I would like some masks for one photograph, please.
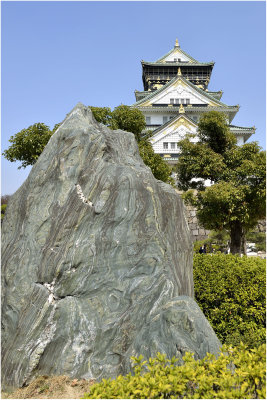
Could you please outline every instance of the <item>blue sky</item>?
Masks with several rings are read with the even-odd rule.
[[[9,146],[8,139],[17,132],[37,122],[43,122],[52,127],[63,120],[68,112],[79,102],[89,105],[114,107],[120,104],[131,104],[135,102],[134,89],[143,90],[141,60],[154,61],[173,48],[177,36],[182,49],[196,59],[203,62],[216,61],[209,86],[209,90],[224,90],[222,101],[229,105],[241,104],[240,110],[232,123],[241,126],[256,126],[256,133],[251,140],[257,140],[265,149],[266,115],[266,64],[265,1],[185,2],[181,1],[147,2],[63,2],[1,2],[2,17],[2,151]],[[2,195],[14,193],[27,177],[31,167],[18,170],[19,163],[11,163],[2,158]]]

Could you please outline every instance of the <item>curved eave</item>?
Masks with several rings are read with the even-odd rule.
[[[223,94],[223,92],[221,91],[214,92],[208,91],[206,91],[206,93],[212,96],[217,100],[220,100]]]
[[[172,53],[178,48],[179,48],[179,51],[184,55],[190,59],[191,61],[198,62],[197,60],[196,60],[180,48],[180,46],[175,47],[170,50],[170,51],[160,58],[161,59],[156,60],[156,62],[158,62],[162,60],[168,56]]]
[[[254,126],[252,127],[242,127],[233,125],[229,125],[229,128],[232,130],[246,130],[255,132],[256,128]]]
[[[197,61],[191,62],[164,62],[158,63],[160,62],[146,62],[142,60],[141,63],[142,65],[155,66],[172,66],[177,67],[190,66],[214,66],[215,62],[202,63]]]
[[[185,111],[185,113],[193,113],[206,111],[212,111],[231,112],[238,112],[239,108],[239,106],[225,106],[227,107],[219,106],[198,106],[194,107],[184,107]],[[173,113],[174,111],[178,112],[180,104],[179,106],[170,106],[172,107],[166,106],[159,106],[155,107],[151,106],[137,106],[140,111],[147,111],[152,112],[150,111],[157,112],[163,112],[161,111],[167,112],[171,112]],[[134,108],[135,105],[130,106]]]
[[[256,130],[256,128],[254,127],[243,127],[233,126],[229,125],[230,131],[234,134],[240,136],[242,136],[246,139],[245,140],[249,139],[251,135],[255,134]]]
[[[182,75],[180,76],[176,75],[174,78],[157,90],[152,92],[151,94],[144,99],[142,99],[138,101],[131,106],[138,106],[140,103],[140,106],[143,102],[147,101],[163,91],[170,86],[178,79],[180,79],[190,86],[192,88],[205,97],[214,102],[219,106],[225,107],[229,107],[227,105],[214,98],[213,96],[206,92],[206,91],[199,88],[188,80]]]
[[[213,97],[217,100],[220,100],[221,96],[222,98],[223,93],[222,91],[210,92],[212,91],[205,91],[205,93]],[[156,91],[141,91],[135,90],[135,95],[145,96],[143,97],[150,95],[154,92]]]

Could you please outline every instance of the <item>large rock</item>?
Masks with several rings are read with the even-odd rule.
[[[140,158],[134,135],[120,130],[112,131],[94,120],[90,109],[78,103],[51,139],[25,182],[13,196],[8,207],[2,229],[3,244],[2,249],[2,325],[2,375],[4,387],[8,389],[28,382],[39,374],[92,378],[113,377],[130,369],[129,356],[142,353],[147,357],[161,351],[170,356],[181,356],[186,350],[195,352],[197,357],[203,357],[205,353],[218,351],[220,343],[193,298],[192,245],[181,199],[172,187],[156,180]]]

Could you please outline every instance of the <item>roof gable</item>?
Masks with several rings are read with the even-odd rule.
[[[180,59],[181,62],[188,62],[193,63],[198,61],[196,60],[181,49],[177,39],[176,38],[176,42],[174,48],[172,49],[166,54],[155,62],[159,63],[158,62],[162,63],[170,61],[175,62],[173,61],[177,61]]]
[[[205,91],[193,84],[185,78],[178,72],[177,76],[175,77],[169,82],[163,86],[146,97],[133,104],[133,106],[150,106],[153,104],[170,104],[170,98],[175,98],[180,99],[190,95],[190,99],[192,98],[193,102],[190,104],[207,104],[211,106],[221,106],[226,107],[228,106],[221,102]]]
[[[185,134],[190,133],[196,133],[197,129],[197,123],[189,117],[184,114],[180,114],[174,118],[158,128],[153,132],[153,136],[149,139],[152,144],[156,144],[158,141],[165,140],[167,137],[169,141],[170,138],[180,140]]]

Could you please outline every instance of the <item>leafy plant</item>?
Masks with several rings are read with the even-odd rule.
[[[124,105],[119,106],[115,107],[112,113],[113,129],[120,129],[134,133],[137,141],[139,141],[141,137],[140,134],[145,129],[146,125],[144,116],[141,111],[135,108],[131,108],[130,106]]]
[[[258,251],[266,251],[266,233],[264,232],[259,232],[252,230],[247,235],[247,240],[250,242],[255,243],[255,250]]]
[[[37,123],[32,125],[27,128],[22,130],[10,138],[9,141],[11,145],[8,149],[3,152],[4,157],[11,162],[20,161],[23,163],[17,168],[25,168],[30,165],[32,165],[36,162],[43,150],[45,146],[54,132],[50,130],[48,126],[43,123]]]
[[[99,383],[93,385],[89,393],[85,394],[84,399],[144,399],[148,398],[153,399],[163,398],[168,399],[181,399],[188,398],[207,399],[218,398],[222,399],[251,398],[266,398],[265,383],[266,379],[265,372],[266,348],[265,344],[256,349],[249,350],[242,343],[237,349],[230,346],[223,346],[217,360],[215,355],[209,354],[202,360],[195,360],[193,354],[186,353],[183,359],[184,365],[177,365],[178,360],[174,358],[170,360],[160,353],[154,358],[144,362],[142,356],[132,359],[134,363],[134,374],[129,373],[125,376],[119,376],[114,380],[104,379]]]
[[[141,139],[141,133],[144,129],[146,125],[144,116],[140,110],[131,108],[130,106],[120,105],[112,110],[108,107],[96,107],[90,106],[93,114],[96,120],[104,124],[113,130],[120,129],[134,133],[136,139],[139,145],[139,151],[144,163],[150,167],[152,172],[156,178],[163,181],[174,185],[174,181],[171,176],[172,170],[164,160],[160,156],[155,154],[151,144],[145,139]],[[4,157],[11,162],[20,161],[23,163],[18,168],[24,168],[35,163],[44,149],[50,138],[61,124],[56,124],[52,131],[44,123],[37,123],[17,133],[8,140],[11,144],[9,148],[3,152]]]
[[[8,204],[2,204],[1,207],[1,220],[3,220],[5,213],[7,205]]]
[[[200,223],[205,229],[214,230],[227,230],[230,234],[230,251],[234,254],[246,254],[246,233],[257,224],[258,220],[265,217],[266,169],[266,154],[261,149],[257,142],[246,143],[242,146],[237,146],[235,137],[230,131],[225,116],[221,113],[214,111],[203,114],[199,120],[197,141],[191,141],[192,134],[186,137],[177,144],[180,149],[180,156],[177,164],[178,186],[181,190],[188,191],[184,197],[185,201],[197,208],[197,216]],[[205,185],[205,180],[211,180],[212,186]],[[197,188],[197,193],[191,190]]]
[[[266,324],[266,320],[265,316],[266,310],[265,304],[266,296],[266,282],[265,261],[257,257],[250,258],[224,254],[202,255],[199,254],[194,256],[194,267],[193,271],[194,275],[195,299],[212,326],[218,337],[224,343],[237,345],[242,341],[250,347],[258,345],[265,342]]]
[[[155,178],[164,182],[166,182],[174,186],[174,180],[171,176],[172,170],[170,166],[166,163],[160,155],[154,153],[153,148],[151,144],[148,140],[143,139],[138,142],[139,152],[144,162],[151,170]]]

